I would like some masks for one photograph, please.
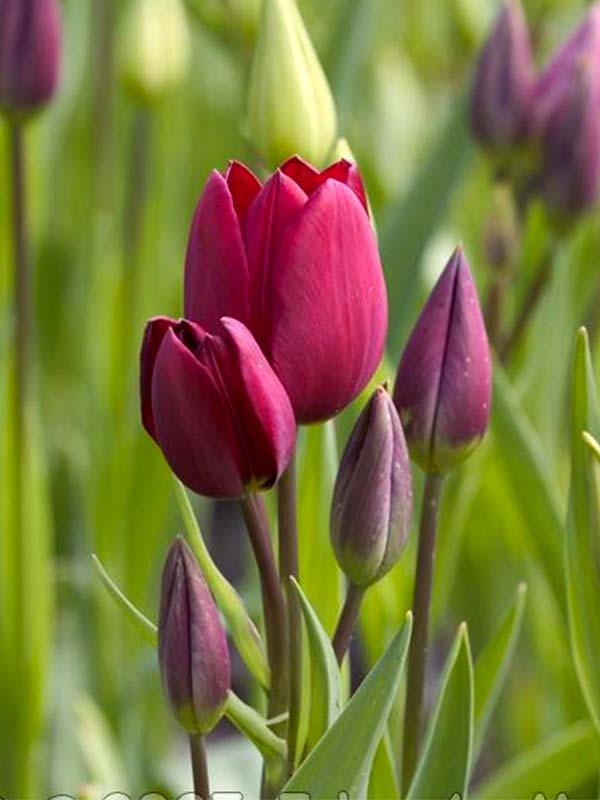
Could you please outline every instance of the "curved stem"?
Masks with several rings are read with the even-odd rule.
[[[194,788],[194,794],[203,800],[209,800],[209,783],[205,744],[204,736],[200,734],[192,734],[189,736]]]
[[[409,653],[404,724],[402,780],[403,786],[403,794],[406,794],[414,773],[419,752],[422,725],[424,692],[428,647],[429,619],[436,548],[437,526],[443,481],[443,475],[433,473],[426,475],[421,513],[417,562],[412,609],[414,616],[413,628]]]
[[[287,600],[290,687],[289,694],[288,745],[288,775],[293,774],[296,764],[300,720],[302,685],[302,630],[301,613],[298,598],[294,590],[290,577],[299,578],[299,565],[297,519],[296,479],[295,459],[293,457],[289,466],[282,476],[278,486],[279,569]]]
[[[359,614],[360,608],[365,591],[364,587],[359,587],[350,583],[347,593],[344,605],[341,612],[334,635],[332,642],[334,651],[339,664],[341,664],[350,644]]]

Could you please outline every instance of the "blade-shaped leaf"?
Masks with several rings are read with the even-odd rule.
[[[369,785],[369,791],[368,796],[370,800],[395,800],[400,797],[400,791],[393,750],[389,730],[386,730],[378,746],[372,768]]]
[[[476,800],[507,798],[514,800],[529,800],[533,797],[557,797],[562,793],[569,794],[597,774],[600,753],[597,735],[592,724],[586,720],[580,722],[557,734],[525,753],[520,754],[499,769],[476,790]]]
[[[484,737],[503,685],[512,659],[521,625],[527,590],[526,584],[522,583],[518,588],[512,605],[502,623],[476,660],[474,668],[474,683],[475,695],[474,718],[475,729],[474,736],[474,761],[477,759]]]
[[[401,679],[409,643],[412,620],[410,615],[384,654],[350,700],[332,726],[284,788],[282,792],[303,792],[320,800],[337,800],[341,792],[346,792],[349,800],[362,800],[366,797],[371,766]]]
[[[565,544],[566,578],[571,642],[575,664],[581,687],[594,723],[600,732],[600,565],[597,560],[600,544],[600,513],[598,489],[594,472],[594,458],[581,435],[587,431],[596,439],[600,431],[600,422],[595,383],[587,332],[582,328],[577,336],[572,385],[571,445],[572,453],[571,482]]]
[[[217,605],[226,621],[231,636],[242,658],[253,676],[265,689],[269,684],[269,668],[262,640],[241,599],[234,587],[222,574],[212,559],[204,541],[197,519],[184,486],[174,476],[175,492],[186,531],[186,535]]]
[[[310,660],[310,712],[307,742],[310,751],[333,723],[341,711],[342,703],[342,688],[340,672],[331,642],[306,596],[297,582],[292,579],[294,587],[298,595],[307,632]]]
[[[445,666],[439,698],[428,728],[421,758],[407,796],[407,800],[446,800],[456,793],[465,799],[470,774],[473,733],[473,712],[474,702],[473,669],[466,625],[462,624],[459,629]]]
[[[269,728],[264,718],[252,707],[244,702],[230,690],[225,709],[225,714],[244,736],[252,742],[267,760],[284,763],[286,754],[286,743],[274,733]]]

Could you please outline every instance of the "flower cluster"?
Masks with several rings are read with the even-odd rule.
[[[517,0],[506,0],[493,30],[480,56],[475,73],[471,97],[471,127],[475,137],[499,163],[501,170],[511,170],[524,195],[540,195],[552,213],[563,219],[569,219],[594,206],[600,193],[600,3],[595,3],[590,7],[582,24],[558,50],[540,73],[535,69],[526,19]]]

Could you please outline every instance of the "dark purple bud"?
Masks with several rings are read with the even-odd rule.
[[[590,8],[583,24],[563,46],[541,75],[534,93],[531,133],[539,147],[539,167],[532,181],[533,187],[540,192],[550,209],[566,216],[578,214],[590,208],[596,203],[600,187],[600,5],[596,4]]]
[[[486,147],[505,150],[520,142],[527,132],[527,121],[535,75],[528,28],[523,10],[517,0],[505,0],[491,34],[480,55],[475,72],[471,95],[470,113],[471,127],[475,138]]]
[[[182,539],[178,538],[171,545],[163,571],[161,601],[158,631],[158,647],[159,663],[164,690],[176,717],[185,730],[191,734],[205,734],[212,730],[222,716],[231,683],[229,652],[225,634],[218,612],[203,575],[189,547]]]
[[[26,116],[42,107],[52,98],[58,82],[61,56],[61,20],[57,0],[0,0],[0,110],[12,116]]]
[[[412,512],[412,483],[408,451],[400,419],[386,388],[381,386],[374,393],[357,421],[346,446],[340,465],[334,490],[331,514],[331,538],[338,562],[352,584],[365,587],[380,579],[397,563],[407,542]]]
[[[411,334],[400,363],[394,389],[394,401],[400,414],[412,458],[428,473],[452,470],[474,450],[487,429],[491,403],[491,361],[487,336],[475,285],[463,251],[460,246],[453,254],[432,292]]]

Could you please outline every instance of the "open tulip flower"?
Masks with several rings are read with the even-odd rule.
[[[320,172],[296,156],[282,165],[263,185],[246,166],[233,161],[224,175],[214,171],[209,178],[194,215],[187,254],[185,280],[185,316],[213,332],[221,316],[232,316],[247,324],[285,387],[299,422],[308,423],[331,418],[352,401],[369,382],[382,356],[387,329],[387,300],[382,268],[368,214],[362,181],[355,166],[343,160]]]
[[[186,485],[197,493],[216,498],[240,497],[250,490],[272,486],[289,462],[295,441],[295,422],[290,402],[279,380],[264,357],[252,335],[242,323],[232,319],[222,319],[218,335],[207,334],[200,326],[185,320],[177,321],[159,316],[148,323],[142,347],[140,381],[143,424],[149,434],[156,440],[173,470]]]

